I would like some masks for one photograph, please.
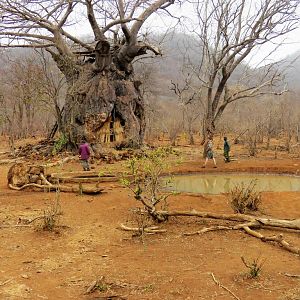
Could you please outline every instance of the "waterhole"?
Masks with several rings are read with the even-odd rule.
[[[269,175],[247,174],[194,174],[190,175],[176,175],[168,186],[169,190],[180,192],[215,194],[226,193],[230,191],[234,186],[243,184],[247,187],[253,180],[256,183],[255,190],[260,191],[280,192],[281,191],[300,191],[300,177],[280,175]]]

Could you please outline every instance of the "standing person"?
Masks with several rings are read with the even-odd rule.
[[[227,140],[227,137],[224,137],[224,159],[226,163],[230,162],[230,158],[229,154],[230,150],[230,146]]]
[[[216,160],[215,159],[213,149],[213,143],[212,139],[209,139],[206,146],[206,156],[204,166],[203,164],[202,168],[205,168],[208,161],[208,159],[212,159],[214,163],[214,168],[217,168]]]
[[[88,162],[90,155],[90,149],[88,144],[85,139],[83,139],[79,147],[79,157],[81,161],[82,166],[84,171],[88,171],[90,170],[89,161]]]

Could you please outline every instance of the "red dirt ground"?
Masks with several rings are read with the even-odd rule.
[[[293,300],[300,300],[300,278],[286,276],[285,274],[300,274],[300,258],[271,243],[265,243],[240,231],[229,231],[209,232],[203,235],[183,236],[184,232],[192,232],[216,223],[216,221],[192,218],[172,218],[165,224],[160,225],[168,232],[158,235],[148,235],[141,239],[118,229],[119,224],[133,220],[131,209],[138,206],[129,191],[117,183],[104,183],[105,193],[97,196],[79,195],[68,193],[60,193],[60,200],[63,213],[60,220],[60,227],[53,232],[37,231],[31,227],[15,227],[19,219],[30,219],[41,214],[55,199],[55,193],[28,191],[14,191],[7,188],[6,177],[9,165],[0,165],[0,233],[1,237],[0,260],[0,299],[123,299],[190,299]],[[249,172],[298,174],[300,169],[300,159],[289,157],[284,154],[275,160],[272,153],[261,153],[257,159],[246,157],[240,150],[236,151],[237,160],[227,164],[219,161],[217,172]],[[170,210],[194,210],[223,213],[233,213],[226,195],[201,195],[182,194],[171,196],[169,203]],[[279,218],[291,219],[300,217],[300,192],[270,193],[263,193],[262,200],[261,214]],[[198,147],[179,147],[179,151],[183,152],[183,162],[178,166],[174,166],[173,171],[177,173],[198,172],[215,172],[211,165],[201,170],[202,161]],[[250,262],[258,258],[265,259],[261,275],[256,279],[251,279],[247,276],[249,272],[241,260],[241,255]],[[296,247],[300,247],[300,233],[284,231],[284,238]],[[60,171],[81,170],[79,162],[72,162],[52,170]],[[95,167],[97,171],[120,169],[120,162],[109,166],[99,162]],[[100,280],[104,276],[95,293],[84,294],[94,280]],[[267,236],[279,233],[271,230],[260,230]],[[222,286],[216,285],[211,274],[212,273]],[[2,225],[13,225],[9,229]],[[118,296],[120,298],[110,298],[106,296]]]

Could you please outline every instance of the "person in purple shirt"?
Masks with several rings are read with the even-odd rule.
[[[90,155],[90,149],[88,143],[87,144],[86,140],[82,140],[82,141],[79,147],[79,157],[81,161],[82,166],[84,171],[88,171],[90,170],[89,161],[88,162]]]

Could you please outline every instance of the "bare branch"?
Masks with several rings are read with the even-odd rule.
[[[235,71],[239,72],[244,60],[256,49],[262,45],[275,41],[277,38],[282,37],[295,29],[299,21],[299,17],[296,11],[299,6],[299,1],[289,1],[281,0],[275,1],[263,0],[259,2],[240,0],[229,0],[223,1],[215,0],[198,2],[196,6],[196,11],[198,18],[198,28],[194,32],[198,37],[200,46],[198,52],[202,54],[203,59],[198,66],[192,66],[191,70],[194,72],[199,81],[199,86],[207,88],[206,103],[207,101],[207,108],[205,125],[207,134],[214,132],[215,128],[215,124],[220,118],[224,110],[229,103],[244,98],[251,98],[266,94],[280,95],[287,90],[275,91],[273,89],[280,79],[280,74],[278,74],[275,68],[267,66],[263,72],[264,75],[254,80],[253,72],[258,75],[259,71],[252,71],[252,79],[245,80],[241,85],[229,83],[229,79],[232,78]]]
[[[160,8],[164,6],[164,4],[170,3],[171,5],[174,1],[172,0],[156,0],[155,2],[142,12],[138,18],[138,19],[133,25],[130,30],[132,38],[134,41],[135,42],[138,33],[140,29],[143,24],[148,18],[150,16],[156,11]]]
[[[65,14],[59,22],[57,27],[59,28],[63,28],[62,27],[66,22],[68,18],[72,12],[74,7],[73,3],[70,1],[68,5],[68,6],[67,10]]]
[[[126,24],[122,22],[121,27],[127,42],[128,44],[130,41],[130,39],[131,35],[129,30]],[[125,18],[124,4],[123,0],[118,0],[119,12],[121,20],[124,20]]]
[[[92,0],[85,0],[87,8],[87,13],[88,19],[92,28],[93,32],[94,32],[95,40],[98,40],[105,39],[105,38],[97,23],[95,16],[94,11],[92,4]]]

